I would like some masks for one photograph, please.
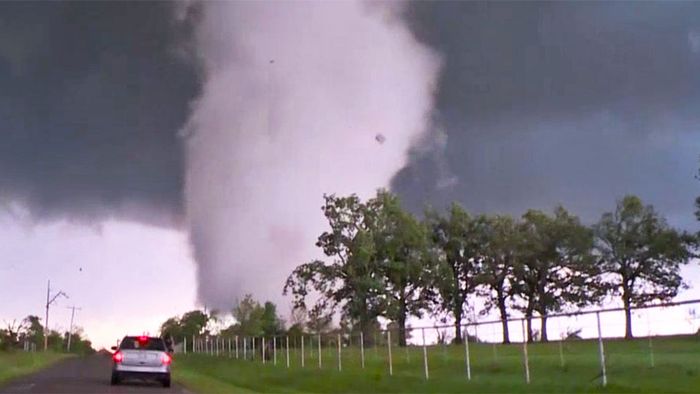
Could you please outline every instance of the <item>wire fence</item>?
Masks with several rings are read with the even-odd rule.
[[[264,337],[234,336],[195,336],[179,340],[177,351],[250,361],[285,368],[312,368],[337,370],[362,369],[382,372],[388,375],[422,375],[426,380],[459,375],[469,380],[480,374],[501,373],[520,375],[523,382],[529,383],[534,379],[573,367],[604,385],[608,384],[610,371],[624,364],[625,367],[654,368],[661,362],[688,351],[695,360],[700,350],[700,313],[696,313],[700,299],[666,304],[631,308],[631,325],[635,340],[624,340],[626,329],[624,308],[614,308],[564,313],[543,317],[533,317],[530,322],[523,318],[509,319],[505,322],[497,319],[471,322],[459,326],[445,325],[406,328],[404,346],[398,329],[378,330],[369,333],[336,331],[324,333]]]

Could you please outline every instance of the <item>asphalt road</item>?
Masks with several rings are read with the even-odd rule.
[[[44,394],[63,393],[73,393],[77,394],[88,393],[188,393],[190,392],[173,383],[172,387],[167,389],[157,382],[146,382],[137,380],[124,382],[117,386],[110,386],[111,361],[109,356],[101,355],[79,358],[69,358],[51,366],[32,375],[15,380],[0,388],[0,394],[40,393]]]

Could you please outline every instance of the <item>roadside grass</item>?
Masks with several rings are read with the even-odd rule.
[[[11,352],[0,351],[0,386],[12,379],[33,373],[40,369],[44,368],[60,360],[71,356],[52,352],[31,352],[9,351]]]
[[[365,369],[361,368],[359,348],[342,348],[342,371],[338,370],[337,350],[329,347],[322,350],[323,367],[319,369],[317,349],[307,348],[305,352],[305,368],[301,367],[301,349],[290,349],[290,369],[286,368],[286,358],[283,350],[278,351],[277,366],[270,361],[264,365],[259,361],[243,361],[227,355],[215,356],[199,354],[177,355],[174,365],[174,378],[192,390],[204,393],[242,393],[259,392],[282,393],[389,393],[397,392],[434,393],[506,392],[515,393],[607,392],[614,393],[700,392],[700,336],[653,338],[653,368],[648,340],[606,340],[605,344],[608,384],[606,388],[601,387],[598,342],[593,340],[563,342],[564,364],[562,368],[558,342],[528,345],[531,384],[525,384],[522,345],[470,344],[472,380],[467,380],[463,346],[431,346],[427,348],[429,372],[429,381],[424,376],[423,351],[422,347],[392,348],[393,376],[389,376],[387,348],[369,348],[365,350]]]

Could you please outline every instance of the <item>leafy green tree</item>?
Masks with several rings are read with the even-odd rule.
[[[372,322],[384,312],[383,285],[382,274],[375,258],[373,232],[378,215],[379,208],[376,200],[363,204],[357,196],[340,197],[326,195],[322,209],[329,225],[329,229],[320,235],[316,244],[332,260],[328,263],[318,260],[301,265],[294,270],[288,278],[284,287],[284,294],[292,293],[295,307],[308,310],[307,299],[310,295],[318,301],[312,307],[329,315],[339,310],[342,316],[356,320],[362,331],[368,335]]]
[[[184,337],[181,323],[179,318],[175,317],[171,317],[161,324],[160,331],[160,335],[165,338],[170,337],[177,339]]]
[[[511,216],[487,216],[483,227],[482,262],[477,282],[480,286],[479,295],[485,296],[485,306],[484,313],[487,313],[493,309],[497,309],[499,313],[502,327],[503,343],[510,343],[508,320],[508,301],[514,296],[514,289],[512,285],[513,270],[517,260],[519,248],[522,241],[519,225]]]
[[[268,336],[276,336],[280,335],[284,333],[284,325],[282,320],[277,314],[276,309],[276,305],[269,301],[264,304],[261,320],[263,335]]]
[[[383,288],[386,304],[385,317],[396,323],[397,329],[399,346],[406,346],[406,323],[408,318],[412,316],[420,317],[422,313],[428,306],[429,275],[431,271],[428,266],[429,261],[426,257],[428,250],[428,236],[427,228],[410,213],[402,209],[398,197],[386,191],[379,191],[374,201],[379,208],[379,214],[373,234],[377,262],[380,266]]]
[[[428,212],[426,220],[430,229],[432,244],[438,251],[437,263],[433,271],[432,284],[439,295],[436,299],[438,308],[450,314],[454,320],[455,338],[455,343],[462,343],[463,337],[461,331],[469,296],[475,293],[480,282],[483,248],[485,244],[484,233],[485,218],[480,216],[475,218],[470,216],[461,206],[455,203],[451,206],[448,217],[443,217],[434,212]]]
[[[556,207],[553,217],[536,210],[530,210],[524,214],[521,224],[523,237],[518,260],[514,267],[516,293],[525,301],[525,305],[520,307],[526,317],[528,341],[533,341],[531,322],[534,312],[538,313],[541,320],[540,337],[541,341],[547,341],[547,316],[551,313],[561,311],[566,305],[584,305],[592,301],[594,294],[589,291],[590,285],[596,278],[595,265],[591,263],[592,234],[590,230],[581,225],[579,219],[571,214],[562,207]]]
[[[24,319],[25,335],[26,339],[37,346],[39,346],[43,341],[44,332],[44,328],[39,317],[34,315],[29,315]]]
[[[180,341],[185,337],[189,339],[193,336],[198,336],[204,334],[209,323],[212,318],[209,314],[199,310],[194,310],[186,313],[179,317],[172,317],[168,319],[161,325],[160,330],[161,336],[166,337],[172,337],[176,342]]]
[[[246,294],[243,299],[238,302],[232,310],[232,314],[236,322],[234,325],[235,331],[238,335],[253,336],[260,336],[265,334],[263,319],[266,311],[264,307],[254,300],[251,294]]]
[[[625,329],[625,338],[632,338],[631,308],[655,301],[668,301],[677,295],[679,289],[686,287],[680,275],[680,266],[687,263],[693,255],[691,251],[692,238],[669,227],[664,218],[656,212],[652,205],[644,205],[638,197],[630,195],[618,201],[614,211],[604,213],[595,227],[596,241],[596,249],[600,259],[600,266],[606,278],[603,286],[614,295],[621,297],[624,306],[626,322]]]

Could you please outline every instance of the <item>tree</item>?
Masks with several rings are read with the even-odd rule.
[[[171,317],[161,324],[160,333],[161,337],[165,338],[170,337],[178,339],[183,337],[182,328],[179,318],[175,317]]]
[[[338,309],[342,316],[355,320],[366,335],[372,323],[384,311],[383,288],[382,277],[375,256],[372,233],[378,213],[376,201],[364,203],[355,195],[340,197],[324,195],[325,203],[322,208],[330,228],[319,236],[316,245],[322,249],[325,255],[331,258],[329,264],[319,259],[299,266],[291,273],[286,282],[283,293],[293,295],[295,308],[309,309],[306,304],[310,295],[317,299],[314,308],[327,314],[332,314]]]
[[[499,312],[502,327],[503,343],[510,343],[508,320],[508,314],[507,301],[514,296],[514,290],[512,284],[513,268],[516,262],[518,250],[521,241],[519,228],[515,220],[509,216],[491,216],[485,218],[485,225],[483,229],[482,263],[477,282],[481,287],[479,294],[486,297],[485,314],[495,307]]]
[[[283,321],[278,317],[276,310],[276,305],[269,301],[264,304],[263,313],[261,317],[261,323],[262,327],[263,335],[268,336],[278,336],[284,333],[284,326]]]
[[[442,217],[434,212],[429,212],[426,216],[431,233],[432,245],[439,250],[438,261],[433,278],[433,284],[439,294],[437,301],[439,308],[452,315],[454,320],[455,338],[455,343],[462,343],[462,335],[461,331],[465,308],[469,295],[473,294],[478,286],[481,266],[482,250],[484,243],[484,217],[473,218],[459,205],[454,203],[449,212],[449,217]]]
[[[604,287],[614,295],[621,297],[625,311],[625,338],[632,338],[631,308],[655,301],[668,301],[677,295],[679,289],[686,287],[680,275],[680,266],[687,263],[692,256],[690,248],[691,238],[669,227],[664,218],[659,215],[651,205],[644,205],[638,197],[629,195],[618,201],[614,212],[604,213],[595,227],[596,241],[595,247],[600,259],[600,266],[605,276]]]
[[[426,257],[428,250],[428,240],[426,227],[411,214],[402,209],[398,197],[386,191],[379,191],[374,201],[379,208],[379,213],[373,233],[377,264],[379,264],[383,283],[383,292],[386,302],[385,317],[395,322],[397,327],[399,346],[406,346],[406,321],[411,316],[421,317],[422,311],[428,306],[428,298],[427,293],[429,282],[429,275],[431,271],[427,265],[429,261]]]
[[[316,308],[312,308],[309,312],[305,323],[307,328],[309,332],[318,334],[327,332],[331,329],[332,321],[332,315],[326,314],[323,310]]]
[[[581,306],[593,301],[597,292],[591,290],[596,287],[591,285],[596,277],[595,266],[591,262],[592,235],[590,230],[581,225],[579,219],[560,206],[555,209],[553,217],[540,211],[530,210],[524,214],[521,224],[523,237],[518,260],[514,267],[515,285],[516,293],[527,303],[520,307],[526,316],[528,340],[533,341],[531,322],[534,312],[538,312],[541,319],[540,339],[547,342],[547,317],[550,313],[560,311],[567,305],[573,304]]]
[[[264,334],[263,319],[266,311],[264,307],[254,300],[251,294],[246,294],[243,299],[238,302],[232,310],[232,314],[237,323],[233,324],[236,328],[235,330],[237,334],[249,336],[259,336]]]
[[[204,312],[199,310],[194,310],[186,313],[179,317],[171,317],[161,324],[160,331],[162,337],[172,337],[176,342],[186,337],[187,338],[204,334],[207,326],[212,317]]]
[[[44,332],[44,328],[41,322],[39,317],[34,315],[28,315],[24,320],[23,325],[25,328],[25,335],[26,339],[38,346],[43,340]]]

